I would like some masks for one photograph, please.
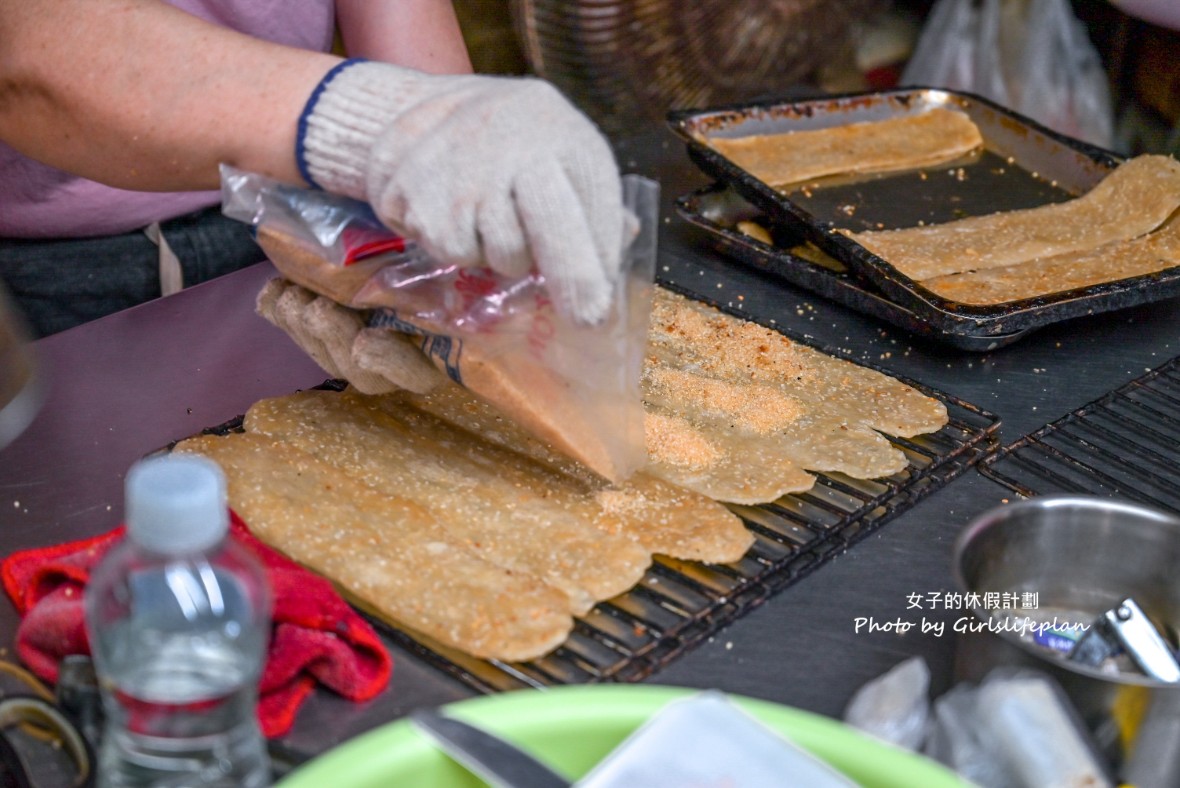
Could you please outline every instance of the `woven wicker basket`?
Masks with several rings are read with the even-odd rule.
[[[668,110],[698,107],[784,93],[809,77],[821,65],[844,52],[850,23],[885,6],[885,0],[511,0],[512,16],[531,70],[553,82],[609,132],[624,132],[638,121],[660,120]]]

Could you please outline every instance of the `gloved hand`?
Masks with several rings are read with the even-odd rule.
[[[533,78],[429,75],[387,64],[348,60],[327,75],[309,101],[300,122],[297,156],[302,174],[313,185],[369,202],[384,223],[417,241],[438,261],[461,266],[485,265],[507,276],[521,276],[536,265],[559,309],[582,323],[595,323],[606,315],[620,266],[623,241],[636,224],[623,205],[619,173],[611,150],[603,135],[550,84]]]
[[[332,377],[346,380],[355,388],[365,394],[384,394],[401,388],[417,393],[426,393],[447,379],[409,337],[391,329],[367,327],[358,312],[283,279],[275,278],[266,284],[257,297],[256,310],[264,318],[287,333],[304,351]]]

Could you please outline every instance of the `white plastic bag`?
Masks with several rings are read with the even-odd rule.
[[[855,783],[832,766],[760,722],[719,691],[711,690],[670,702],[637,729],[576,784],[576,788],[660,788],[773,786],[777,788],[854,788]]]
[[[927,20],[914,53],[900,80],[905,85],[948,88],[984,96],[1059,132],[1102,147],[1110,147],[1113,140],[1113,113],[1109,82],[1100,57],[1067,0],[938,0]]]
[[[845,723],[908,750],[920,750],[926,737],[930,707],[928,695],[930,680],[929,668],[921,657],[911,657],[863,686],[853,695],[844,713]]]
[[[1112,788],[1113,783],[1088,733],[1060,686],[1047,675],[1034,670],[999,668],[992,670],[979,685],[960,684],[935,701],[934,722],[923,752],[944,763],[983,788]]]

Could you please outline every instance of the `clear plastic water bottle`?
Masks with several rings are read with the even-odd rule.
[[[84,595],[88,633],[101,688],[106,719],[98,767],[99,786],[264,786],[270,782],[270,765],[256,716],[257,688],[270,630],[271,596],[263,568],[253,555],[229,537],[224,475],[212,461],[193,455],[171,455],[141,461],[131,467],[125,484],[127,538],[111,549],[93,572]]]

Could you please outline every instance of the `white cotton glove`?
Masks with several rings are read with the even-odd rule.
[[[559,308],[581,323],[596,323],[606,315],[620,266],[623,240],[635,221],[623,207],[619,172],[609,145],[598,129],[551,85],[539,79],[467,75],[435,76],[381,63],[348,61],[329,74],[312,96],[301,120],[297,156],[305,178],[320,188],[368,201],[385,224],[417,241],[439,262],[464,266],[484,265],[513,278],[537,268]]]
[[[358,312],[283,279],[269,280],[259,293],[256,302],[256,312],[287,333],[290,338],[332,377],[346,380],[355,388],[365,394],[385,394],[401,388],[423,395],[445,381],[445,377],[408,336],[390,329],[365,327],[365,322]]]

